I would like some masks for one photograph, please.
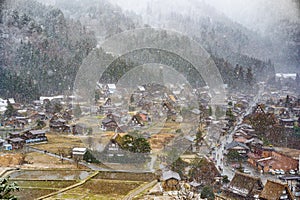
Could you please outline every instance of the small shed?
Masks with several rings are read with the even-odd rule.
[[[82,161],[83,157],[87,151],[87,149],[85,148],[81,148],[77,147],[72,149],[72,154],[73,158],[79,158],[80,161],[81,159]]]

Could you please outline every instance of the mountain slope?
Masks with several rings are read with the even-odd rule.
[[[44,95],[57,94],[72,88],[76,73],[83,60],[96,44],[96,40],[93,34],[89,32],[78,22],[66,19],[60,10],[45,6],[34,1],[15,1],[9,3],[4,7],[0,25],[1,34],[0,38],[1,44],[0,53],[1,57],[0,62],[0,67],[25,79],[30,79],[35,84],[39,91],[39,93]],[[13,92],[11,95],[14,96]]]

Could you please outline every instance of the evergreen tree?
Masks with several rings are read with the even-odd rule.
[[[235,69],[234,67],[234,72],[237,76],[239,73],[239,64],[236,64]]]
[[[17,184],[15,183],[9,183],[9,180],[5,178],[0,178],[0,199],[13,200],[17,200],[17,199],[14,195],[10,194],[15,191],[19,191],[19,188]]]
[[[12,104],[11,104],[9,100],[7,100],[7,105],[6,110],[4,114],[5,117],[9,118],[13,116],[16,116],[17,112],[14,108]]]
[[[244,81],[244,72],[242,66],[239,67],[238,75],[238,79],[242,81],[243,79]]]
[[[135,100],[133,94],[132,94],[130,98],[130,102],[131,104],[134,103]]]
[[[249,67],[248,66],[246,76],[246,80],[249,86],[252,86],[254,82],[253,73],[252,74],[252,69],[253,68]]]

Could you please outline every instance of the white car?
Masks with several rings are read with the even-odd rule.
[[[272,169],[271,168],[268,172],[273,175],[275,174],[275,171]]]
[[[243,173],[250,174],[252,172],[248,169],[245,169],[244,168]]]
[[[281,175],[284,175],[285,174],[284,170],[281,169],[279,170]]]
[[[289,172],[290,174],[295,175],[296,174],[294,170],[292,168]]]
[[[275,174],[278,174],[276,175],[281,174],[280,170],[276,169],[275,170]]]

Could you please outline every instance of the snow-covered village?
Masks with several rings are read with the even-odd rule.
[[[299,49],[300,1],[284,0],[248,1],[248,8],[238,0],[182,1],[130,0],[126,3],[118,0],[28,0],[5,0],[0,5],[0,193],[0,199],[147,199],[151,200],[184,199],[291,200],[300,199],[300,71]]]

